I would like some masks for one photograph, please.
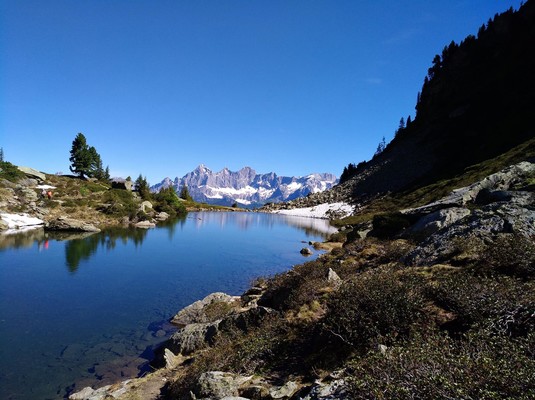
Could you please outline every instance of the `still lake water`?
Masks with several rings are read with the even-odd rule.
[[[323,220],[254,213],[188,213],[186,218],[150,230],[120,229],[87,236],[46,233],[42,230],[0,236],[0,398],[14,400],[59,399],[86,386],[98,387],[143,373],[148,368],[147,361],[152,355],[152,349],[176,330],[166,322],[181,308],[213,292],[221,291],[237,296],[248,288],[254,278],[279,273],[305,261],[299,252],[305,242],[323,240],[334,229]]]

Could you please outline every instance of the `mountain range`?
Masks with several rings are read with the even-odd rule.
[[[273,172],[264,174],[257,174],[255,170],[247,166],[237,171],[230,171],[227,167],[218,172],[214,172],[202,164],[181,178],[177,177],[173,180],[168,177],[164,179],[159,183],[151,187],[151,191],[156,192],[163,188],[174,187],[178,194],[185,185],[194,201],[212,204],[229,206],[235,203],[245,207],[253,207],[265,204],[292,200],[329,189],[338,183],[337,177],[330,173],[313,173],[303,177],[292,177],[280,176]]]

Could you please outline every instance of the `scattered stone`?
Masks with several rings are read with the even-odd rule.
[[[386,355],[387,353],[388,347],[386,345],[378,344],[377,348],[379,352],[383,355]]]
[[[197,382],[197,386],[194,391],[194,393],[197,397],[204,398],[212,398],[221,399],[227,397],[233,397],[235,398],[239,396],[239,389],[245,382],[250,381],[252,377],[247,377],[227,372],[215,371],[202,373]]]
[[[329,268],[327,279],[329,283],[333,285],[336,289],[337,288],[342,284],[342,280],[336,272],[331,268]]]
[[[283,385],[284,386],[277,387],[271,390],[270,391],[270,395],[272,399],[289,399],[298,391],[300,387],[297,383],[292,381],[288,381],[288,382]]]

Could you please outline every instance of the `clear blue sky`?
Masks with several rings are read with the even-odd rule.
[[[85,0],[0,0],[0,143],[6,160],[50,173],[69,172],[69,153],[74,137],[81,131],[110,168],[113,177],[144,174],[152,185],[167,176],[179,178],[202,162],[216,172],[224,167],[236,170],[248,165],[260,173],[302,176],[312,172],[331,172],[339,175],[346,164],[370,159],[383,135],[390,141],[401,117],[413,116],[416,97],[434,55],[452,40],[459,42],[469,34],[477,34],[478,28],[496,13],[520,6],[520,0],[366,0],[260,0]]]

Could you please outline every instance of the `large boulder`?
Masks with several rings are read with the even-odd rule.
[[[48,230],[68,231],[87,232],[100,232],[100,229],[91,224],[84,221],[73,219],[63,216],[59,217],[59,218],[49,221],[45,227]]]
[[[461,219],[471,214],[469,209],[462,207],[453,207],[450,208],[438,210],[422,217],[410,228],[409,233],[413,234],[418,233],[426,235],[430,235],[441,229],[449,226]]]
[[[180,327],[183,327],[189,324],[196,323],[205,323],[214,321],[228,315],[239,306],[239,297],[233,296],[220,292],[216,292],[205,297],[204,299],[197,301],[181,310],[171,319],[171,323]]]
[[[29,177],[32,178],[36,178],[41,181],[47,180],[46,179],[46,175],[43,173],[32,168],[23,166],[19,166],[18,169]]]
[[[147,201],[143,201],[140,205],[139,210],[146,213],[147,212],[151,211],[153,208],[153,206],[151,202],[146,200]]]
[[[113,178],[111,182],[113,190],[114,189],[120,189],[125,190],[132,191],[133,187],[133,182],[130,180],[128,180],[120,178]]]
[[[218,331],[220,321],[205,323],[194,323],[187,325],[176,332],[165,342],[164,347],[169,349],[172,353],[180,355],[188,355],[198,350],[205,348],[213,343],[214,338]]]
[[[147,229],[156,227],[156,224],[150,221],[146,221],[141,221],[134,224],[135,227],[138,228]]]

